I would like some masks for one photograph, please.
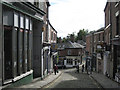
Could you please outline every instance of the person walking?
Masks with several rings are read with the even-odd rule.
[[[77,66],[77,71],[79,74],[79,63]]]
[[[84,72],[84,63],[82,66],[82,72]]]
[[[54,70],[55,76],[58,70],[58,68],[56,64],[55,63]]]

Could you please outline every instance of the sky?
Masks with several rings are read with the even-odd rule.
[[[88,29],[88,31],[98,30],[99,28],[104,27],[104,10],[107,0],[49,0],[49,1],[51,5],[49,9],[49,18],[50,22],[54,28],[55,28],[58,33],[58,37],[65,37],[69,34],[72,34],[74,31],[74,33],[78,33],[80,29]]]

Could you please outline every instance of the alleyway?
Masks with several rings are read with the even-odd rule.
[[[82,72],[78,73],[77,74],[76,69],[68,69],[61,71],[63,72],[61,76],[59,78],[49,85],[44,88],[100,88],[100,86],[86,73],[80,73]]]

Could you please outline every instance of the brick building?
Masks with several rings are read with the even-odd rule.
[[[88,35],[87,34],[86,41],[86,50],[91,53],[89,54],[90,56],[92,51],[93,52],[97,54],[96,65],[96,67],[97,71],[103,73],[103,74],[115,79],[115,80],[120,81],[118,80],[120,76],[120,52],[119,54],[120,50],[120,27],[119,29],[120,23],[119,24],[120,20],[120,17],[119,12],[120,6],[120,2],[107,2],[104,10],[105,14],[105,27],[102,31],[100,30],[97,31],[92,34]],[[92,45],[91,41],[93,42],[94,40],[94,42]],[[94,38],[91,37],[95,36],[94,37]],[[92,39],[92,40],[89,39],[93,38]],[[93,45],[94,45],[95,46],[90,46]],[[91,48],[93,49],[90,49]]]
[[[76,66],[79,62],[81,64],[82,63],[82,59],[84,52],[84,46],[74,42],[74,43],[70,41],[69,41],[65,43],[58,43],[58,53],[59,59],[56,63],[59,65],[67,67],[71,67]]]
[[[102,65],[103,61],[102,49],[104,42],[104,28],[100,28],[99,30],[93,32],[86,36],[86,53],[89,53],[87,54],[90,58],[91,56],[91,67],[93,71],[95,71],[102,72],[103,70],[103,65],[102,67],[103,63]]]
[[[120,4],[119,6],[120,2],[108,2],[106,3],[105,12],[105,23],[106,31],[108,31],[109,35],[108,33],[108,37],[111,39],[107,39],[110,41],[107,41],[108,50],[111,52],[110,55],[109,67],[110,66],[111,66],[109,71],[108,72],[108,73],[112,78],[119,77],[120,73],[119,75],[119,68],[120,62],[119,64],[120,58],[119,59],[120,55],[119,53],[120,47],[119,49],[120,45],[120,36],[119,38],[120,32],[120,27],[119,29],[120,24],[119,21],[120,23],[119,16],[120,18],[119,12],[120,8],[119,10]],[[110,50],[109,48],[110,46]]]

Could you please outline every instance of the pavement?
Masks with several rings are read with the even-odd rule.
[[[53,73],[46,77],[45,79],[41,80],[39,78],[35,79],[30,83],[29,84],[18,87],[15,88],[43,88],[56,80],[62,73],[62,71],[58,71],[60,72],[56,74],[58,75],[56,75]],[[92,77],[102,88],[120,88],[120,84],[109,78],[102,74],[95,72],[91,72],[93,73],[88,76]]]
[[[102,74],[95,72],[91,72],[93,73],[89,75],[103,88],[120,88],[120,83],[118,83],[115,81],[109,78]]]
[[[56,74],[52,73],[45,78],[46,79],[41,80],[38,78],[34,80],[30,83],[29,84],[18,87],[16,88],[42,88],[48,85],[58,78],[62,73],[63,72],[59,71],[60,72],[55,75]]]

